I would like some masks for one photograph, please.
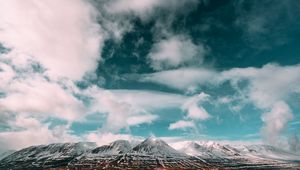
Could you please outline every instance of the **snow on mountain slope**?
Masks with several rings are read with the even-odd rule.
[[[10,155],[16,151],[17,150],[6,150],[8,151],[1,152],[0,155],[0,160]]]
[[[256,158],[263,159],[286,160],[300,160],[300,155],[295,154],[269,145],[243,145],[238,147],[234,147],[227,145],[223,145],[215,142],[209,141],[199,141],[197,142],[186,142],[179,150],[186,153],[187,154],[192,156],[196,156],[205,159],[227,159],[244,158],[251,159]]]
[[[222,145],[216,142],[210,141],[208,142],[199,142],[199,146],[200,145],[216,155],[220,156],[221,157],[227,157],[236,156],[240,156],[240,151],[237,149],[228,145]]]
[[[96,148],[92,150],[90,154],[103,155],[115,155],[129,152],[132,148],[130,142],[126,140],[118,140],[113,142],[108,145],[104,145]]]
[[[276,159],[281,160],[300,160],[300,155],[298,154],[292,153],[285,150],[268,145],[251,145],[247,146],[243,146],[242,148],[240,148],[242,154],[246,156],[254,156],[264,158]]]
[[[44,162],[50,160],[65,159],[74,157],[86,152],[86,151],[91,149],[92,148],[96,147],[96,143],[86,142],[81,142],[77,143],[58,143],[47,145],[43,145],[33,146],[26,148],[22,149],[19,151],[15,152],[1,160],[1,163],[18,161],[24,162],[25,161],[31,161],[40,162],[38,161]]]
[[[220,158],[226,158],[234,156],[240,156],[240,151],[228,145],[222,145],[218,143],[210,141],[208,142],[200,141],[202,142],[188,142],[184,144],[182,148],[178,149],[183,152],[184,152],[189,155],[194,156],[199,156],[206,159],[211,158],[215,158],[213,159]]]
[[[210,151],[206,148],[202,146],[195,142],[189,142],[183,146],[183,147],[179,150],[191,156],[199,156],[203,158],[216,158],[217,156],[215,155]]]
[[[145,140],[136,146],[132,148],[129,142],[125,140],[119,140],[103,146],[97,147],[95,143],[66,143],[34,146],[23,149],[12,154],[0,160],[0,169],[38,169],[61,168],[79,169],[87,166],[94,168],[141,169],[150,169],[160,168],[187,169],[199,169],[225,167],[232,168],[234,167],[250,169],[255,169],[262,167],[261,169],[294,169],[300,167],[299,155],[293,154],[278,148],[266,145],[256,145],[242,146],[238,148],[227,145],[223,145],[215,142],[185,142],[181,144],[181,150],[175,150],[165,142],[156,138],[150,137]]]
[[[165,142],[161,140],[157,139],[153,137],[149,137],[141,143],[136,146],[132,149],[132,153],[138,154],[151,155],[166,157],[186,157],[187,155],[178,151],[174,149]]]

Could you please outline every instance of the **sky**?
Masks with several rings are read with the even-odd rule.
[[[0,150],[9,149],[18,149],[33,145],[62,142],[93,141],[100,145],[119,139],[138,140],[151,136],[155,136],[170,141],[194,140],[239,141],[246,143],[258,141],[276,146],[282,146],[288,143],[291,136],[295,138],[300,135],[300,42],[300,3],[296,0],[238,0],[163,0],[26,0],[0,0]]]

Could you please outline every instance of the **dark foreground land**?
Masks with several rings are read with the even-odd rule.
[[[177,158],[165,157],[158,157],[142,155],[131,155],[125,154],[123,155],[117,155],[113,156],[92,158],[84,157],[71,159],[69,158],[61,160],[55,160],[43,162],[40,160],[36,162],[32,161],[18,162],[10,162],[12,164],[0,165],[0,170],[10,170],[8,169],[17,170],[96,170],[109,169],[114,170],[127,169],[136,170],[143,169],[148,170],[157,169],[174,170],[187,169],[192,170],[201,169],[205,170],[212,169],[226,170],[233,169],[249,169],[253,170],[257,169],[266,170],[270,169],[274,170],[289,169],[300,169],[300,162],[285,161],[263,160],[249,160],[241,158],[234,160],[204,160],[200,158],[194,157]]]

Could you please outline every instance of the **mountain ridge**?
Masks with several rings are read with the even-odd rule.
[[[204,142],[189,142],[180,149],[176,150],[164,141],[153,137],[149,137],[135,146],[132,146],[129,141],[123,140],[118,140],[106,145],[98,146],[94,143],[89,142],[69,143],[58,143],[54,144],[33,146],[22,149],[11,154],[0,160],[0,169],[41,169],[54,168],[83,169],[88,165],[94,168],[103,167],[108,167],[113,169],[117,167],[124,169],[138,169],[142,167],[151,169],[160,168],[189,169],[215,168],[238,167],[249,167],[255,169],[262,167],[266,169],[278,168],[282,169],[291,167],[300,168],[300,155],[289,153],[268,145],[261,145],[245,146],[239,149],[228,145],[223,145],[218,143]],[[285,159],[280,159],[281,154]]]

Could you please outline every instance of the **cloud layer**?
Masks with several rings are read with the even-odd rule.
[[[27,1],[13,0],[9,1],[1,2],[0,13],[0,42],[4,44],[7,48],[11,48],[16,53],[31,56],[43,66],[47,71],[49,75],[54,77],[61,76],[73,79],[78,79],[82,77],[86,71],[90,71],[96,68],[99,58],[100,51],[104,38],[101,32],[101,28],[96,22],[97,11],[85,1],[79,0],[67,0],[62,2],[57,0],[51,0],[43,1],[33,0]]]

